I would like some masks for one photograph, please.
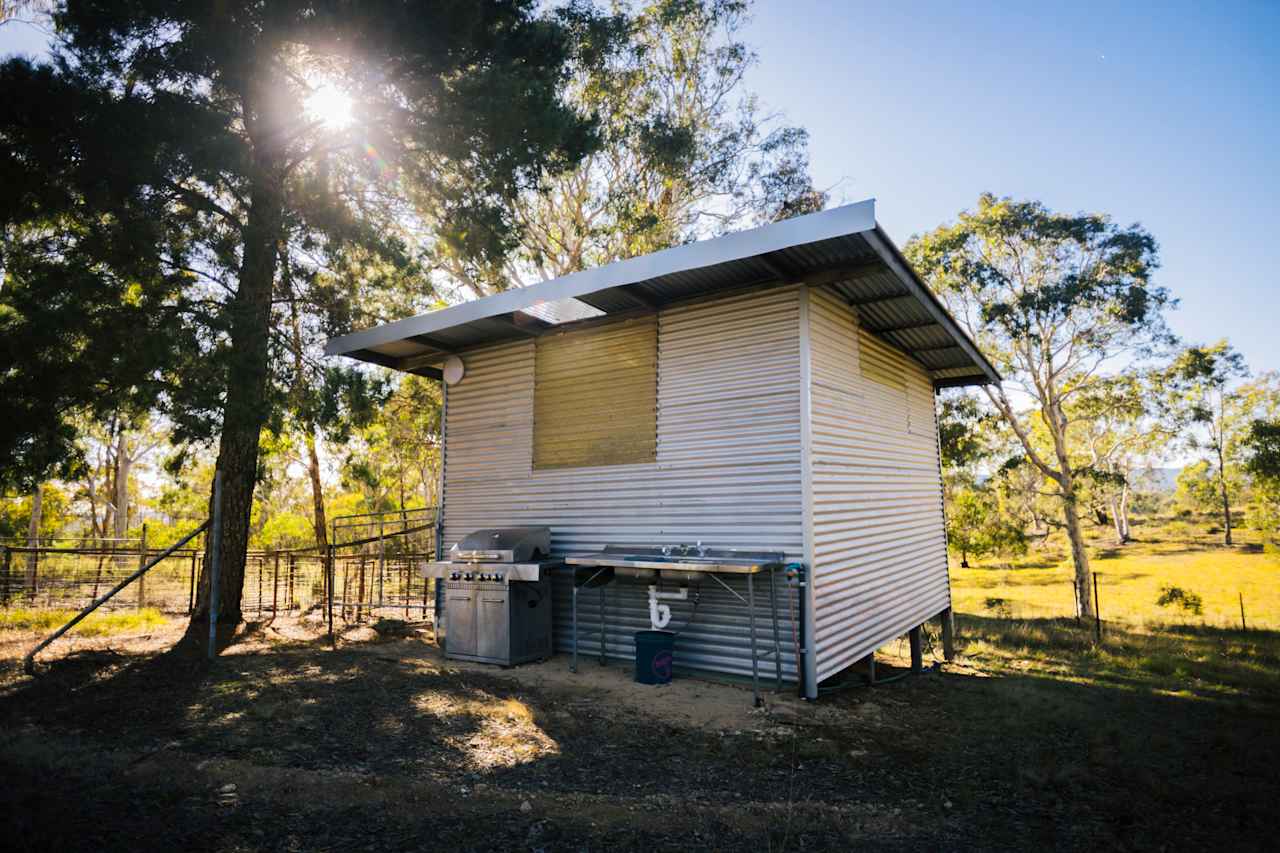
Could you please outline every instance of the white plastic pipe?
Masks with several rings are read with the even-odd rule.
[[[679,592],[659,592],[656,585],[648,585],[649,605],[651,624],[654,630],[661,630],[670,622],[671,614],[670,605],[660,604],[658,600],[688,600],[688,587],[681,587]]]

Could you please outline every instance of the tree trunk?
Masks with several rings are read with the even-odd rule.
[[[1078,501],[1074,486],[1074,478],[1066,443],[1066,420],[1059,407],[1055,403],[1047,419],[1059,468],[1057,479],[1063,502],[1064,521],[1071,547],[1076,584],[1079,590],[1081,616],[1090,617],[1095,613],[1090,580],[1090,566],[1082,527],[1078,512]]]
[[[256,482],[261,428],[265,421],[272,294],[278,259],[278,244],[283,223],[284,179],[281,157],[256,146],[250,208],[243,234],[243,253],[237,291],[228,307],[231,341],[223,418],[217,465],[223,476],[218,623],[233,626],[241,620],[241,601],[253,495]],[[199,594],[189,633],[197,623],[209,624],[210,540],[208,536],[201,572]],[[213,515],[213,499],[211,493],[208,512]]]
[[[1117,521],[1122,539],[1120,544],[1127,544],[1131,538],[1131,530],[1128,511],[1131,492],[1130,488],[1127,482],[1122,488],[1120,500],[1116,513]]]
[[[309,430],[305,439],[308,456],[308,471],[311,485],[313,504],[313,518],[314,538],[322,556],[327,553],[327,523],[320,472],[320,466],[315,438]]]
[[[1225,461],[1221,438],[1217,444],[1217,451],[1219,466],[1219,480],[1223,512],[1225,539],[1225,543],[1228,547],[1233,545],[1230,507],[1228,489],[1225,474]]]
[[[1072,479],[1068,473],[1065,478],[1070,485],[1063,485],[1064,520],[1071,547],[1076,583],[1080,591],[1081,616],[1092,617],[1094,605],[1090,583],[1090,567],[1082,529],[1077,509]]]
[[[42,485],[37,485],[32,493],[31,506],[27,542],[29,548],[38,548],[40,544],[40,530],[42,519]],[[27,565],[26,588],[31,597],[35,595],[38,576],[39,555],[37,551],[32,551],[27,554]]]
[[[128,510],[128,487],[131,465],[131,460],[128,453],[126,432],[122,425],[117,440],[115,484],[115,503],[114,536],[118,539],[124,539],[127,535],[129,515]]]

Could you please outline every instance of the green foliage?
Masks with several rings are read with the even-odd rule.
[[[1249,508],[1248,519],[1249,525],[1260,533],[1264,549],[1274,557],[1280,558],[1280,420],[1267,420],[1259,419],[1252,422],[1244,442],[1246,458],[1245,469],[1253,480],[1253,499]]]
[[[432,258],[474,293],[481,294],[532,280],[549,278],[666,248],[692,239],[822,209],[827,196],[813,187],[808,172],[807,135],[802,128],[783,125],[765,112],[743,82],[757,57],[741,39],[750,4],[741,0],[655,0],[614,5],[626,38],[600,63],[595,53],[574,62],[568,93],[575,106],[599,119],[600,147],[573,168],[545,178],[544,187],[521,193],[514,201],[521,227],[509,253],[495,254],[496,263],[478,263],[477,255],[461,256],[451,244],[438,247]]]
[[[1272,421],[1257,419],[1250,422],[1247,433],[1243,441],[1247,456],[1245,470],[1257,481],[1280,488],[1280,420]]]
[[[984,609],[999,618],[1008,619],[1012,618],[1012,608],[1010,603],[1007,599],[1000,597],[986,597],[983,604]]]
[[[1175,502],[1180,507],[1197,512],[1210,513],[1221,512],[1221,494],[1219,490],[1219,473],[1217,467],[1208,461],[1201,460],[1187,465],[1179,472],[1176,482]],[[1242,485],[1230,470],[1228,476],[1228,487],[1233,490]]]
[[[1159,596],[1156,601],[1157,606],[1164,607],[1177,606],[1186,612],[1198,615],[1203,615],[1203,600],[1199,595],[1176,586],[1167,585],[1161,587]]]
[[[267,518],[257,536],[257,542],[260,547],[270,550],[284,550],[302,547],[313,544],[314,539],[311,521],[305,516],[292,512],[282,512],[274,514]]]
[[[540,178],[570,167],[598,142],[593,122],[562,98],[569,62],[598,62],[612,43],[611,23],[582,6],[540,15],[531,0],[446,5],[426,15],[413,4],[383,0],[358,4],[224,2],[216,15],[185,3],[62,3],[54,13],[60,36],[49,66],[13,58],[0,65],[0,215],[0,359],[14,367],[0,375],[0,392],[11,414],[0,427],[3,477],[26,486],[53,471],[66,475],[78,464],[75,417],[158,408],[170,418],[177,443],[231,435],[227,420],[234,409],[238,442],[264,424],[278,431],[302,360],[316,394],[291,400],[309,423],[339,423],[376,397],[365,371],[316,365],[313,356],[326,336],[433,299],[421,261],[434,244],[492,261],[513,245],[516,224],[509,203]],[[355,103],[353,124],[335,128],[308,112],[308,99],[322,86],[347,92]],[[411,215],[410,197],[436,214],[426,235]],[[286,331],[293,311],[304,354]]]
[[[938,400],[938,422],[940,451],[943,467],[949,469],[971,469],[976,465],[989,459],[994,454],[998,427],[998,416],[982,407],[978,399],[971,394],[953,391],[944,393]]]
[[[1014,555],[1024,553],[1027,547],[1025,534],[1020,523],[1003,512],[996,494],[989,489],[974,488],[961,490],[954,494],[947,508],[947,533],[950,546],[961,553],[962,566],[967,567],[969,557],[981,558],[993,554]]]
[[[41,485],[41,506],[39,535],[43,538],[60,536],[72,520],[70,497],[65,490],[52,483]],[[24,542],[29,535],[32,504],[32,494],[14,497],[0,497],[0,540],[18,540]]]

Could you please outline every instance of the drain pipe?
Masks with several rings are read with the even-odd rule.
[[[436,523],[433,560],[439,561],[443,559],[443,550],[445,519],[445,496],[447,456],[447,429],[448,385],[442,377],[440,381],[441,404],[439,422],[439,470],[437,488],[437,500]],[[446,635],[442,630],[442,618],[445,614],[443,588],[438,578],[435,583],[433,606],[433,629],[436,645],[443,648],[441,640]]]
[[[678,592],[660,592],[656,585],[648,585],[648,596],[651,625],[654,630],[661,630],[670,622],[671,616],[670,606],[666,604],[660,604],[658,600],[687,600],[689,591],[688,586],[682,586]]]
[[[786,577],[789,583],[793,584],[798,593],[800,604],[798,615],[798,640],[797,655],[798,695],[805,700],[816,700],[818,696],[815,662],[812,657],[813,639],[813,624],[808,584],[808,575],[806,567],[801,563],[790,563],[785,567]]]

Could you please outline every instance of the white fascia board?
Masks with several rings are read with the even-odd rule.
[[[603,290],[640,282],[677,272],[707,267],[832,238],[875,230],[874,198],[860,202],[698,242],[691,243],[542,282],[331,339],[325,347],[325,355],[340,355],[419,335],[423,335],[489,317],[519,311],[540,304],[584,296]]]

